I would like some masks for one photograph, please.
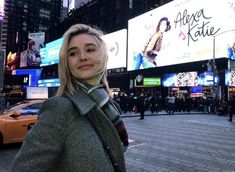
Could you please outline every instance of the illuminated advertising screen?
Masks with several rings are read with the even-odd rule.
[[[190,87],[189,91],[190,89],[190,96],[193,97],[199,97],[203,96],[203,87],[202,86],[199,86],[195,87]]]
[[[43,48],[40,52],[41,58],[41,62],[40,66],[46,66],[54,64],[58,64],[59,60],[59,53],[63,40],[63,38],[61,38],[46,44],[45,48]]]
[[[226,71],[225,72],[225,85],[228,86],[235,86],[235,71],[232,71],[228,70]]]
[[[6,0],[1,0],[0,3],[0,21],[3,20],[4,12],[4,1]]]
[[[141,83],[138,84],[136,80],[135,78],[135,87],[150,87],[157,86],[161,86],[161,78],[143,78],[143,82],[140,84]]]
[[[202,86],[212,86],[213,84],[213,72],[206,72],[199,74],[199,77],[198,84]],[[218,84],[219,80],[218,76],[215,76],[214,81],[216,86]]]
[[[58,78],[49,78],[51,79],[46,79],[38,80],[38,87],[59,87],[60,86],[60,82]]]
[[[214,53],[216,58],[224,58],[222,57],[234,58],[235,46],[233,47],[235,40],[235,22],[233,22],[235,18],[235,6],[234,0],[184,0],[176,0],[129,20],[128,23],[128,58],[127,69],[128,71],[175,64],[212,59]]]
[[[125,29],[124,29],[108,34],[104,35],[102,38],[105,42],[107,46],[108,50],[108,54],[109,58],[108,60],[107,69],[112,69],[117,68],[126,67],[126,55],[127,37],[127,30]]]
[[[29,33],[28,36],[29,41],[28,41],[27,45],[27,49],[21,52],[20,53],[20,67],[28,67],[39,66],[41,61],[40,50],[40,49],[44,47],[45,32],[38,32],[36,33]]]
[[[48,97],[48,88],[46,87],[27,87],[26,89],[26,93],[27,99],[47,99]]]
[[[180,72],[182,73],[177,73],[167,74],[163,75],[162,80],[162,85],[165,87],[177,87],[194,86],[198,86],[198,79],[197,72]]]

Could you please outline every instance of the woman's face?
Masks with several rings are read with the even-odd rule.
[[[100,83],[100,72],[98,72],[102,63],[104,59],[100,56],[100,48],[98,45],[97,41],[91,36],[87,34],[80,34],[71,38],[70,42],[69,40],[68,50],[67,55],[68,53],[68,66],[73,76],[84,81],[85,82],[92,85],[96,85]]]
[[[160,30],[159,28],[160,32],[162,32],[163,34],[163,31],[164,33],[167,27],[167,21],[163,20],[160,25]]]

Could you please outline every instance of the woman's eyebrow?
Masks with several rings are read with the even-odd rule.
[[[94,43],[88,43],[84,45],[86,46],[84,47],[93,46],[98,47],[98,45]],[[78,48],[74,46],[74,47],[69,48],[67,52],[72,51],[70,50],[78,49]]]
[[[68,49],[67,53],[74,49],[77,49],[77,47],[72,47]]]
[[[88,43],[84,45],[87,46],[96,46],[97,48],[98,45],[94,43]]]

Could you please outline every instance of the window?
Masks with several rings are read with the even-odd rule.
[[[32,104],[25,107],[21,109],[20,110],[20,114],[25,116],[30,115],[38,115],[39,110],[42,105],[42,103],[34,103],[36,104]]]

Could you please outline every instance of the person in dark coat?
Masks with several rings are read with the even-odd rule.
[[[139,117],[140,120],[144,119],[145,109],[145,97],[143,93],[141,93],[137,100],[137,106],[136,104],[139,114],[140,112],[140,119]]]
[[[56,96],[48,99],[43,104],[39,112],[39,118],[36,124],[33,125],[26,138],[13,163],[11,172],[31,172],[36,171],[59,172],[126,172],[124,153],[128,145],[128,136],[123,122],[120,116],[121,111],[118,105],[112,100],[107,80],[107,65],[108,55],[106,46],[102,38],[102,33],[98,30],[82,24],[77,24],[72,26],[65,32],[63,41],[59,55],[59,72],[60,86]]]
[[[234,96],[229,100],[228,104],[229,108],[229,117],[228,121],[232,122],[233,118],[233,116],[235,113],[235,96]]]
[[[185,104],[186,112],[189,113],[190,113],[192,106],[192,100],[189,95],[187,95],[185,100]]]

